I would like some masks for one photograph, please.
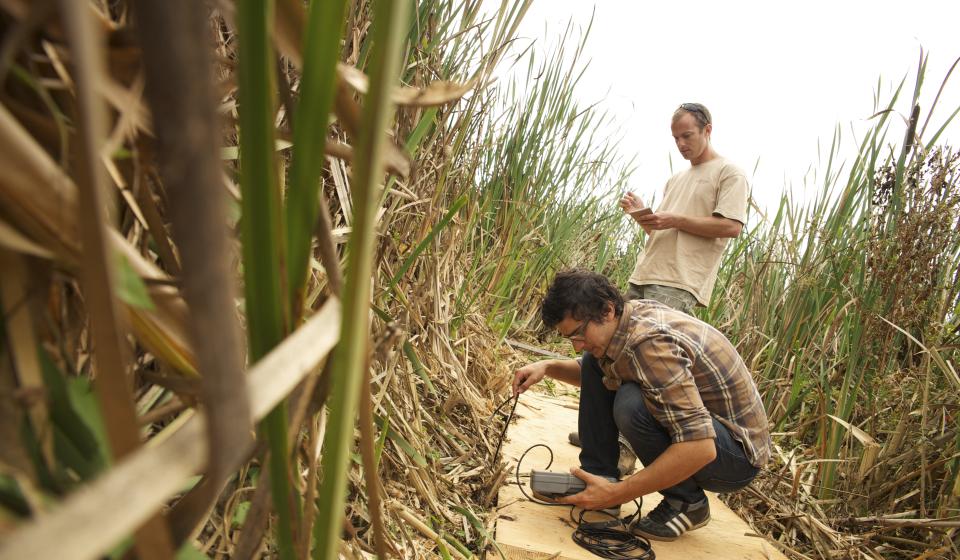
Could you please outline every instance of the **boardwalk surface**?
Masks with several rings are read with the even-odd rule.
[[[517,420],[509,429],[508,438],[504,445],[503,456],[510,466],[510,483],[503,486],[499,493],[499,508],[496,526],[496,541],[509,560],[534,559],[585,560],[598,558],[575,544],[570,538],[575,527],[569,518],[569,508],[544,506],[525,500],[515,484],[514,465],[521,454],[535,443],[546,443],[554,452],[554,461],[550,471],[563,472],[578,464],[578,449],[567,443],[567,434],[576,428],[576,400],[569,398],[553,398],[527,392],[520,399],[516,412]],[[786,559],[783,555],[759,537],[746,535],[753,534],[749,526],[711,493],[709,497],[712,519],[707,526],[689,533],[674,542],[652,542],[657,560],[701,560]],[[529,453],[523,464],[523,472],[545,467],[549,456],[542,448]],[[646,497],[642,507],[645,514],[661,500],[658,493]],[[623,516],[633,512],[635,508],[632,504],[623,508]]]

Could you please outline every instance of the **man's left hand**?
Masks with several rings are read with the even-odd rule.
[[[675,229],[679,227],[681,219],[680,215],[668,212],[655,212],[655,213],[639,216],[637,220],[640,225],[655,230],[660,230]]]
[[[571,468],[571,473],[585,482],[587,486],[582,492],[557,499],[558,503],[568,504],[588,510],[599,510],[615,506],[623,503],[618,497],[617,487],[618,483],[613,483],[602,477],[589,473],[578,468]]]

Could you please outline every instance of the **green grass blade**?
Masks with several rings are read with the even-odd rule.
[[[345,286],[340,344],[336,347],[331,375],[330,415],[323,446],[322,468],[324,475],[318,494],[320,508],[314,530],[315,541],[314,558],[328,560],[336,558],[342,523],[349,459],[352,446],[359,391],[363,377],[362,368],[366,367],[369,331],[370,285],[374,239],[374,223],[378,189],[384,171],[385,131],[392,120],[394,109],[389,97],[399,74],[401,42],[407,27],[409,2],[380,0],[374,4],[370,82],[370,87],[364,104],[353,169],[355,180],[353,184],[355,222],[348,249],[349,255]]]
[[[456,214],[468,201],[468,197],[465,193],[457,199],[443,217],[431,230],[428,234],[405,259],[403,263],[391,281],[388,287],[388,291],[392,291],[400,280],[406,273],[413,264],[418,256],[425,250],[436,236],[452,219]]]
[[[268,30],[272,15],[272,1],[244,0],[238,3],[239,49],[240,182],[242,194],[243,212],[241,223],[246,303],[251,361],[255,361],[266,354],[282,339],[284,328],[279,270],[283,259],[279,189],[273,148],[274,142],[273,116],[275,111],[273,79],[273,57]]]
[[[428,463],[425,457],[410,444],[402,435],[391,429],[387,421],[381,416],[374,414],[374,420],[377,426],[385,433],[387,438],[394,442],[398,447],[414,460],[416,464],[422,467],[426,467]]]
[[[500,557],[505,560],[506,556],[492,537],[487,530],[483,522],[477,518],[475,514],[466,507],[454,505],[452,509],[465,516],[473,528],[489,542],[492,543]]]
[[[419,147],[421,142],[428,132],[435,126],[438,109],[435,107],[426,110],[415,128],[409,136],[405,144],[405,148],[411,155],[415,155]]]
[[[413,368],[416,375],[421,378],[430,392],[435,396],[439,396],[439,395],[414,348],[409,341],[405,341],[403,345],[403,352]]]
[[[293,126],[293,158],[286,204],[286,238],[289,273],[287,291],[292,308],[288,311],[292,321],[300,315],[300,306],[310,257],[312,236],[318,212],[318,195],[320,176],[325,159],[324,152],[328,130],[328,121],[336,87],[336,67],[338,60],[347,0],[313,0],[310,5],[307,26],[304,35],[304,60],[300,86],[300,97]]]
[[[241,221],[246,312],[250,363],[256,362],[282,340],[285,330],[282,269],[284,238],[281,217],[281,200],[276,170],[274,128],[275,101],[274,82],[274,56],[270,36],[274,11],[272,1],[241,0],[236,8],[239,34],[239,63],[240,177],[243,217]],[[271,473],[270,481],[274,504],[278,517],[276,540],[282,560],[291,560],[295,557],[293,532],[299,507],[290,489],[289,479],[290,473],[285,400],[268,414],[262,426],[269,442]]]

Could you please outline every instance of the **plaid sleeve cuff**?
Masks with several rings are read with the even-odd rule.
[[[706,439],[714,439],[716,435],[713,425],[712,419],[706,409],[702,409],[702,414],[697,414],[682,420],[678,420],[671,426],[667,426],[668,432],[670,432],[672,442],[692,441]]]

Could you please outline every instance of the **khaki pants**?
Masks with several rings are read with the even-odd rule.
[[[626,295],[626,300],[641,299],[648,299],[657,301],[674,309],[693,315],[694,309],[698,303],[694,295],[685,290],[667,286],[653,284],[640,286],[630,283]]]

